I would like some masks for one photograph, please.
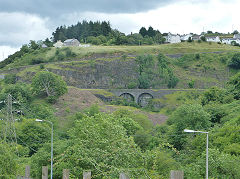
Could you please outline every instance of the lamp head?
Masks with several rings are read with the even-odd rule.
[[[184,129],[184,132],[191,133],[193,133],[197,131],[186,129]]]

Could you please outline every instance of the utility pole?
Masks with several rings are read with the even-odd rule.
[[[15,145],[17,144],[17,140],[15,126],[15,119],[13,117],[12,97],[10,93],[7,97],[6,104],[7,105],[6,108],[6,113],[7,111],[5,122],[5,126],[3,132],[3,136],[4,142],[7,142],[11,144],[11,145]]]

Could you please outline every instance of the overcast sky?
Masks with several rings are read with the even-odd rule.
[[[163,32],[169,32],[182,34],[191,32],[196,33],[200,33],[204,30],[209,30],[221,32],[231,32],[236,29],[240,32],[240,15],[239,10],[240,4],[240,0],[86,0],[23,0],[0,0],[0,60],[15,52],[24,44],[29,43],[30,40],[42,40],[51,36],[52,32],[60,25],[71,25],[83,20],[103,20],[110,21],[112,28],[115,28],[127,34],[137,32],[143,25],[147,28],[150,26]]]

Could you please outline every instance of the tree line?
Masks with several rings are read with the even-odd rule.
[[[164,43],[165,39],[163,38],[163,34],[160,33],[159,30],[155,30],[150,26],[147,31],[145,27],[142,27],[139,31],[139,33],[132,33],[128,35],[126,35],[118,30],[116,29],[112,29],[110,23],[111,22],[101,21],[103,22],[98,21],[94,22],[92,21],[86,22],[88,21],[81,21],[83,22],[79,22],[75,25],[72,25],[68,27],[64,26],[57,27],[57,29],[52,33],[53,37],[53,42],[55,42],[59,40],[63,41],[67,39],[71,39],[74,38],[79,40],[80,42],[85,43],[90,43],[96,45],[101,45],[99,44],[108,45],[134,45],[149,44],[147,45],[155,44],[159,44]]]

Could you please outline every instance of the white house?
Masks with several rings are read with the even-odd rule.
[[[63,45],[63,43],[59,40],[54,44],[52,45],[57,48],[61,48]]]
[[[232,45],[232,44],[234,41],[239,44],[240,44],[240,38],[222,38],[222,43]]]
[[[180,36],[178,35],[173,34],[169,33],[168,32],[168,36],[165,36],[166,42],[169,43],[180,43],[181,41]]]
[[[80,44],[80,42],[76,39],[68,39],[63,42],[64,46],[79,46]]]
[[[219,36],[206,36],[206,41],[209,42],[221,42],[221,41]]]
[[[191,34],[185,34],[180,36],[180,40],[185,41],[186,41],[190,38],[188,37],[192,38],[193,35]]]
[[[193,41],[201,40],[201,35],[193,35],[192,38]]]

